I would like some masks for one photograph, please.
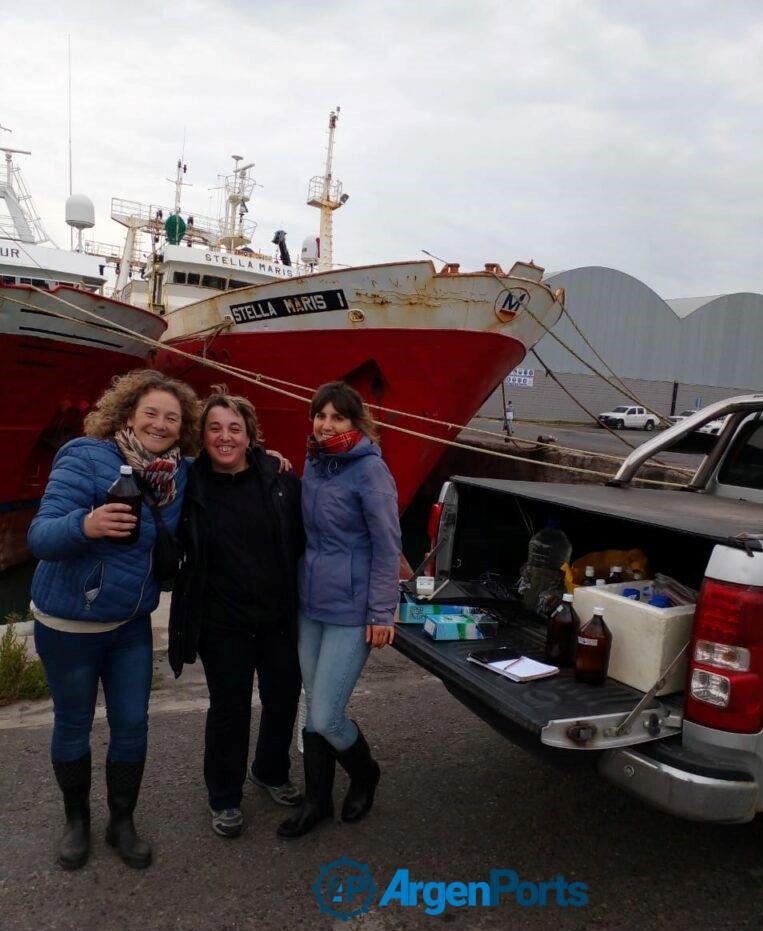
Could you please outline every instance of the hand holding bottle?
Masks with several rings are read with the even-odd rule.
[[[130,505],[117,503],[109,503],[94,509],[85,517],[82,528],[85,536],[91,539],[107,538],[124,539],[129,537],[137,524],[137,520]]]

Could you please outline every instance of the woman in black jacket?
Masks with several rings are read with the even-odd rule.
[[[213,830],[224,837],[237,837],[242,831],[241,797],[247,770],[253,679],[256,670],[262,709],[257,746],[249,777],[281,805],[298,805],[302,798],[289,779],[289,753],[301,686],[296,640],[297,593],[296,568],[303,545],[299,481],[291,471],[279,471],[279,460],[261,448],[262,436],[253,405],[246,398],[228,395],[223,386],[215,386],[201,414],[203,451],[190,470],[179,533],[187,554],[173,591],[169,633],[169,659],[176,676],[199,655],[203,663],[210,694],[205,737],[204,775],[208,790]]]

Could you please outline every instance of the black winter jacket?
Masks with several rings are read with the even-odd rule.
[[[201,629],[207,571],[206,543],[208,518],[205,497],[205,484],[212,465],[204,451],[190,468],[184,502],[177,535],[184,548],[184,560],[173,588],[169,626],[169,662],[177,678],[181,674],[184,663],[195,663]],[[297,563],[304,549],[304,532],[302,523],[300,482],[293,472],[278,473],[278,460],[256,447],[247,454],[249,465],[257,469],[263,485],[265,504],[274,523],[283,578],[285,582],[281,607],[285,609],[289,634],[296,645],[297,637]]]

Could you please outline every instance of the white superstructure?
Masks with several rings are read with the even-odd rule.
[[[13,155],[32,155],[25,150],[0,147],[5,163],[3,175],[0,179],[0,205],[4,208],[0,213],[0,283],[7,285],[22,284],[48,289],[59,284],[78,286],[95,291],[101,289],[106,279],[103,260],[80,251],[70,251],[57,248],[48,235],[37,213],[30,193],[24,182],[20,169],[14,164]],[[82,225],[85,207],[93,204],[83,195],[74,195],[68,208],[67,220],[73,220],[78,228]]]
[[[178,160],[175,184],[175,204],[172,210],[117,198],[112,199],[111,217],[127,229],[114,293],[120,300],[164,314],[228,290],[293,277],[295,269],[272,256],[254,251],[250,246],[257,223],[247,217],[255,183],[251,175],[252,163],[240,164],[242,157],[234,154],[234,171],[223,179],[221,216],[217,219],[196,214],[181,215],[181,194],[186,167],[182,160]]]

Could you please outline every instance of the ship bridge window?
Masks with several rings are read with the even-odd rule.
[[[204,275],[202,279],[202,286],[219,290],[225,290],[225,280],[221,277],[208,275]]]
[[[186,272],[174,272],[173,277],[173,283],[178,284],[186,284]]]
[[[197,273],[188,273],[187,278],[187,283],[190,285],[199,285],[200,281],[200,275]]]
[[[229,281],[228,286],[229,289],[236,289],[245,287],[249,286],[247,282],[240,281],[233,279]]]

